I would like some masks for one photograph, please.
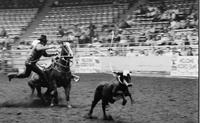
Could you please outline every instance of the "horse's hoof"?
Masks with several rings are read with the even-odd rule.
[[[113,120],[112,116],[110,114],[108,117],[108,120]]]
[[[53,107],[55,105],[51,103],[50,106],[51,107]]]
[[[34,94],[30,94],[31,99],[33,96],[34,98]]]
[[[90,114],[86,114],[84,117],[84,118],[89,119],[97,119],[97,117],[94,117]]]
[[[113,119],[111,115],[106,116],[108,117],[104,117],[104,120],[107,120],[112,121]]]
[[[123,107],[125,104],[126,106],[127,100],[124,100],[122,103]]]
[[[131,101],[131,105],[132,105],[136,102],[134,101],[135,100]]]
[[[67,105],[67,108],[72,108],[72,106],[71,105]]]

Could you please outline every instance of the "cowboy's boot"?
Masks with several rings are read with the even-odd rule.
[[[17,74],[13,73],[11,73],[7,75],[10,82],[14,77],[15,79],[17,76]]]

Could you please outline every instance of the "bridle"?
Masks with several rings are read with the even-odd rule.
[[[71,62],[73,63],[72,59],[71,61],[70,59],[74,58],[72,56],[64,55],[62,55],[61,52],[59,56],[57,56],[57,58],[66,62],[66,63]],[[56,64],[52,66],[55,66],[56,65],[62,68],[67,69],[71,67],[72,65],[72,64],[68,66],[66,65],[64,65],[59,62],[58,61],[58,60],[53,59],[53,64]],[[64,45],[62,49],[66,52],[69,52]],[[57,70],[57,71],[61,72],[61,71],[53,67],[53,69]],[[68,59],[65,59],[66,58]]]

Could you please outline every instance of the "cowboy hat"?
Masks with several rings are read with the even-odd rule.
[[[43,41],[47,41],[47,36],[45,35],[41,35],[39,39],[37,40]]]

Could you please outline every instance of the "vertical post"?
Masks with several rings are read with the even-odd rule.
[[[2,54],[2,65],[1,63],[2,72],[5,73],[6,72],[5,69],[5,49],[3,47]]]

